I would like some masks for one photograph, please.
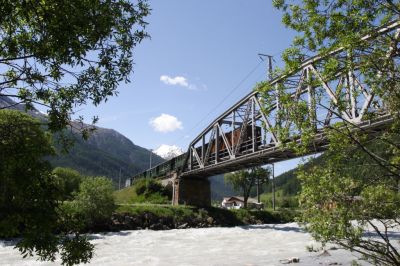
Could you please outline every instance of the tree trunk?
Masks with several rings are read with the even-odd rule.
[[[257,202],[260,203],[260,179],[261,178],[257,177]]]
[[[250,186],[250,187],[243,191],[243,195],[244,207],[246,210],[248,207],[248,199],[250,195],[250,191],[252,186]]]

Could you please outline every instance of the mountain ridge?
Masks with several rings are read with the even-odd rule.
[[[112,179],[117,186],[121,182],[123,186],[126,179],[148,168],[150,160],[150,150],[134,144],[131,140],[115,130],[101,127],[94,126],[96,130],[92,132],[88,140],[84,141],[78,131],[65,131],[66,135],[74,140],[74,145],[69,149],[69,153],[63,153],[61,145],[57,143],[58,134],[53,134],[53,138],[56,149],[57,156],[49,157],[50,163],[55,167],[67,167],[75,169],[85,175],[105,176]],[[0,109],[11,109],[25,112],[32,116],[44,120],[47,116],[34,108],[27,110],[26,105],[13,101],[10,97],[0,96]],[[152,152],[151,158],[153,163],[157,165],[165,160]]]

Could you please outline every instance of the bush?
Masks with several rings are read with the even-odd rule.
[[[83,178],[78,171],[68,168],[67,168],[58,167],[53,170],[53,173],[57,182],[59,188],[60,194],[60,199],[63,200],[72,200],[73,198],[73,193],[78,191],[79,190],[79,186]]]
[[[117,204],[132,204],[141,203],[164,204],[169,204],[172,197],[172,186],[163,187],[161,184],[154,180],[139,179],[131,186],[114,192]]]
[[[167,196],[161,194],[157,192],[158,193],[154,193],[148,194],[147,193],[137,196],[134,200],[135,203],[142,203],[161,204],[169,204],[170,202],[170,201]]]
[[[146,197],[144,198],[150,197],[151,194],[159,193],[162,196],[166,196],[169,194],[167,189],[166,189],[157,181],[153,179],[139,179],[134,183],[135,189],[135,191],[138,196],[143,195]]]
[[[87,223],[85,214],[80,210],[78,206],[76,201],[65,201],[59,206],[60,226],[60,230],[67,232],[74,230],[80,232],[80,233],[84,231],[87,227]]]
[[[89,227],[106,222],[111,216],[113,211],[115,210],[115,204],[113,194],[113,185],[111,180],[104,177],[89,177],[82,181],[79,188],[79,192],[76,193],[74,201],[71,204],[74,206],[70,206],[71,210],[84,217],[85,223]]]

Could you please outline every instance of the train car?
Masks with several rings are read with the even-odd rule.
[[[181,170],[184,165],[185,160],[187,155],[187,153],[183,153],[185,154],[180,155],[169,160],[159,164],[134,176],[131,180],[131,184],[133,184],[134,180],[142,178],[157,178],[169,175],[172,172]]]
[[[170,174],[175,171],[180,171],[184,170],[185,164],[187,157],[187,153],[183,153],[183,154],[166,161],[136,175],[135,177],[131,178],[131,185],[135,179],[144,178],[159,178]],[[252,140],[253,136],[252,131],[252,126],[248,125],[244,131],[244,138],[241,147],[240,151],[243,151],[252,147]],[[238,144],[240,140],[240,136],[241,128],[238,128],[233,131],[225,133],[226,140],[231,147]],[[222,136],[219,136],[218,141],[218,152],[221,159],[225,156],[228,156],[227,148]],[[210,161],[215,159],[216,153],[216,142],[214,139],[211,143],[209,158]],[[256,145],[261,145],[261,127],[255,127]],[[202,147],[197,147],[197,153],[201,154]],[[205,152],[207,150],[209,143],[207,143],[204,148]],[[195,161],[193,163],[197,164]]]
[[[230,132],[224,134],[230,147],[232,147],[232,142],[233,146],[237,145],[239,141],[240,136],[241,128],[238,128]],[[249,125],[245,128],[244,133],[244,138],[243,143],[245,144],[251,142],[253,137],[252,132],[252,127],[253,126]],[[222,153],[228,150],[224,142],[222,136],[219,136],[218,141],[218,151]],[[257,145],[261,145],[261,127],[257,126],[255,127],[255,131],[256,141]],[[211,153],[215,155],[216,149],[216,143],[214,139],[211,144]]]
[[[239,152],[245,152],[253,149],[253,136],[252,131],[253,129],[251,125],[248,125],[243,132],[244,133],[243,140],[239,149]],[[208,145],[211,145],[206,164],[213,162],[216,158],[216,143],[215,139],[208,143],[204,144],[204,151],[202,146],[196,147],[197,155],[202,156],[202,152],[206,152],[208,148]],[[241,128],[238,128],[233,131],[224,134],[228,145],[230,147],[234,146],[238,144],[240,140],[240,136]],[[218,141],[218,156],[219,160],[223,160],[229,157],[230,153],[229,153],[224,140],[222,136],[219,136]],[[255,141],[257,146],[261,146],[262,142],[262,132],[261,127],[255,127]],[[200,167],[198,161],[194,159],[192,161],[192,167],[196,168]]]

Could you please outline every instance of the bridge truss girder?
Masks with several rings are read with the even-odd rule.
[[[293,151],[282,148],[282,141],[297,140],[301,132],[288,117],[291,108],[281,102],[282,94],[289,95],[292,101],[299,106],[307,106],[308,112],[305,118],[316,135],[313,147],[310,153],[323,151],[327,145],[324,129],[340,122],[374,132],[382,129],[391,119],[382,100],[377,97],[373,89],[366,85],[365,78],[356,65],[360,55],[353,51],[349,53],[346,49],[338,49],[323,57],[317,56],[305,61],[297,70],[288,75],[274,79],[270,83],[270,89],[266,94],[255,91],[250,93],[216,119],[191,142],[188,151],[187,165],[182,172],[182,176],[205,176],[232,171],[251,166],[280,161],[296,157]],[[335,78],[325,79],[323,73],[323,67],[328,57],[335,57],[339,62],[351,60],[355,63],[353,69],[336,74]],[[399,38],[399,21],[379,30],[377,34],[384,34],[396,31],[395,37]],[[362,39],[367,41],[377,36],[367,36]],[[281,132],[290,132],[283,140]],[[365,114],[373,114],[372,119]]]

